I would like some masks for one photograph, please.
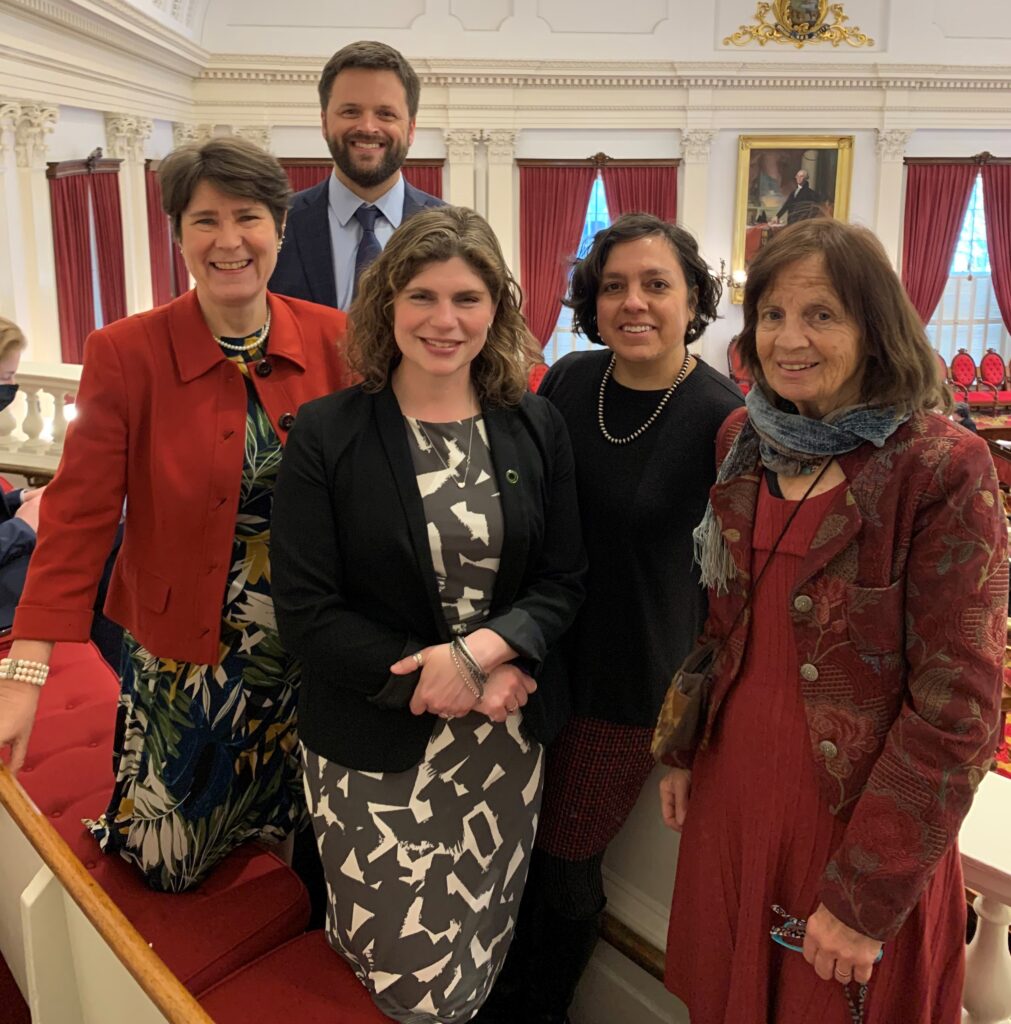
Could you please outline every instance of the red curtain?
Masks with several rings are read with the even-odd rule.
[[[328,177],[334,167],[331,161],[321,161],[309,163],[289,164],[282,160],[281,162],[287,176],[292,189],[297,192],[307,189],[318,184]]]
[[[978,169],[975,164],[938,162],[929,164],[908,164],[903,236],[902,280],[912,302],[924,324],[929,322],[941,297],[950,272],[951,263]]]
[[[126,316],[125,263],[118,172],[87,175],[92,187],[93,213],[95,227],[98,276],[104,323],[108,324]]]
[[[173,286],[173,297],[177,297],[190,290],[189,273],[184,260],[180,249],[177,244],[173,243],[172,248]]]
[[[167,217],[163,212],[161,202],[161,191],[156,171],[149,168],[145,171],[146,202],[153,295],[154,306],[167,304],[173,297],[172,282],[170,225]]]
[[[443,166],[439,164],[417,164],[408,162],[403,165],[402,172],[406,181],[414,187],[438,198],[442,198],[443,192]]]
[[[57,285],[57,296],[62,358],[66,363],[82,363],[84,339],[95,324],[92,284],[89,220],[89,181],[85,174],[50,179],[50,186]]]
[[[984,213],[993,287],[1004,323],[1011,331],[1011,164],[987,164],[982,165],[982,178]]]
[[[630,212],[647,212],[667,222],[676,221],[677,203],[677,164],[661,166],[656,165],[620,167],[603,167],[601,171],[609,214],[612,221],[622,214]]]
[[[522,283],[525,297],[524,310],[528,325],[543,347],[550,338],[556,326],[570,268],[569,262],[578,245],[596,172],[593,166],[520,166],[520,227]]]

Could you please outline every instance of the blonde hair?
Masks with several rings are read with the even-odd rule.
[[[483,281],[497,307],[484,347],[471,363],[471,378],[481,402],[489,406],[517,405],[527,388],[530,366],[542,360],[540,346],[529,330],[520,312],[521,290],[506,265],[498,242],[488,222],[470,209],[445,206],[428,209],[408,219],[394,233],[378,259],[361,275],[357,295],[350,309],[347,354],[352,369],[362,376],[365,390],[373,392],[383,389],[400,357],[394,334],[393,306],[396,296],[428,265],[460,257]]]
[[[12,320],[0,317],[0,359],[4,358],[13,350],[23,352],[27,346],[27,340],[21,329]]]

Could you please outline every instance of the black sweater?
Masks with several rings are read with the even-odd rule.
[[[611,353],[607,350],[571,354],[553,365],[538,390],[559,409],[568,426],[574,452],[583,536],[590,565],[586,599],[563,644],[575,714],[630,725],[653,726],[671,677],[701,631],[706,612],[705,598],[693,560],[692,530],[701,521],[716,473],[716,434],[723,421],[743,400],[735,385],[701,361],[673,395],[657,421],[640,438],[617,447],[603,438],[596,420],[599,385]],[[657,406],[664,391],[634,391],[610,380],[605,393],[604,421],[611,436],[625,437],[643,424]]]

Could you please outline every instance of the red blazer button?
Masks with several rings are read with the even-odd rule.
[[[265,378],[271,374],[273,368],[271,363],[266,358],[256,364],[255,373],[260,377]]]

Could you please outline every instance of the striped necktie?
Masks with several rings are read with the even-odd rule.
[[[382,249],[374,230],[377,218],[380,214],[379,209],[373,206],[360,205],[353,215],[362,228],[362,236],[356,252],[352,298],[357,294],[359,278],[361,274],[378,256]]]

